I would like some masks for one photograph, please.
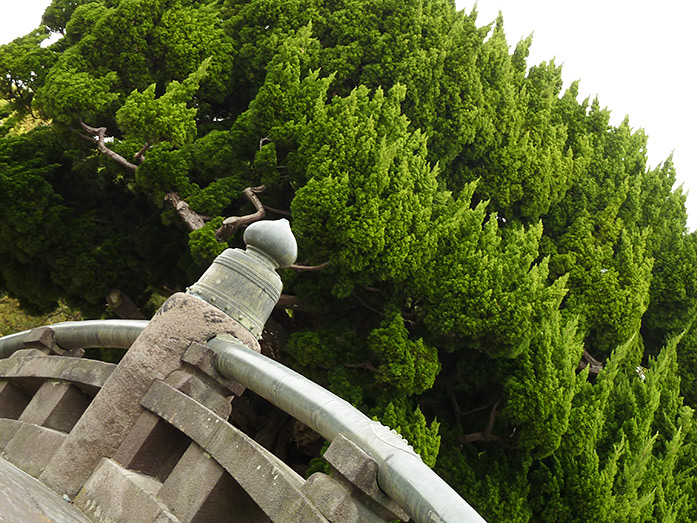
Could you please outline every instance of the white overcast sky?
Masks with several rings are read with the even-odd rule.
[[[504,17],[504,28],[511,48],[523,37],[533,33],[533,43],[528,64],[533,65],[553,58],[562,66],[566,87],[573,80],[580,79],[580,98],[598,96],[601,105],[612,110],[612,124],[619,124],[628,114],[632,128],[643,128],[649,136],[648,153],[650,167],[659,164],[673,151],[679,181],[688,192],[689,225],[691,230],[697,229],[697,105],[695,55],[697,51],[697,32],[694,28],[697,18],[697,0],[585,0],[578,2],[561,2],[557,0],[478,0],[477,5],[479,26],[493,21],[500,10]],[[49,0],[0,0],[3,15],[0,19],[0,43],[6,43],[38,26],[44,9],[50,4]],[[458,8],[471,12],[476,0],[457,0]]]
[[[584,0],[575,2],[554,0],[478,0],[477,5],[479,27],[493,21],[501,11],[504,18],[504,30],[511,48],[522,38],[534,34],[528,65],[533,65],[554,58],[557,64],[562,64],[565,87],[575,80],[580,80],[580,98],[598,96],[601,105],[612,110],[612,125],[618,125],[628,114],[631,127],[644,129],[649,137],[648,156],[650,167],[662,163],[673,151],[678,181],[688,193],[688,224],[691,230],[697,229],[697,75],[695,55],[697,51],[697,0]],[[458,8],[471,12],[475,0],[457,0]]]

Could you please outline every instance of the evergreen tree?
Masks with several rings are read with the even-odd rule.
[[[562,69],[553,62],[529,65],[530,37],[509,48],[502,18],[478,28],[476,13],[457,12],[451,0],[225,0],[54,0],[44,14],[42,27],[0,49],[0,289],[34,311],[51,310],[60,299],[90,316],[109,315],[103,304],[110,289],[121,289],[143,308],[153,298],[184,288],[227,246],[238,246],[250,209],[290,217],[306,270],[284,269],[284,305],[274,310],[264,341],[276,356],[405,435],[424,458],[490,521],[694,521],[697,511],[694,470],[697,438],[690,407],[697,401],[694,315],[697,301],[696,239],[686,230],[684,201],[671,160],[651,170],[646,166],[646,136],[626,121],[616,127],[598,100],[578,100],[578,82],[562,93]],[[63,37],[42,48],[50,31]]]

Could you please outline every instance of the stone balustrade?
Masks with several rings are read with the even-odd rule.
[[[338,523],[410,520],[405,508],[420,522],[482,522],[481,516],[430,470],[400,437],[378,423],[366,418],[349,404],[281,365],[270,369],[267,360],[247,361],[247,357],[259,358],[259,338],[283,286],[275,269],[293,264],[298,250],[287,220],[251,224],[244,233],[248,250],[227,249],[186,293],[173,294],[149,322],[117,326],[97,321],[46,327],[0,339],[0,383],[0,457],[38,480],[37,489],[46,487],[73,504],[91,521],[127,523],[222,522]],[[332,441],[324,455],[331,473],[315,473],[307,479],[232,422],[236,403],[247,386],[270,399],[243,376],[262,375],[262,366],[268,369],[263,389],[275,398],[274,404]],[[129,348],[118,365],[83,359],[84,348],[106,346]],[[222,339],[224,356],[210,348]],[[244,359],[229,359],[233,352]],[[401,507],[384,492],[400,500]]]
[[[102,522],[328,522],[368,522],[408,520],[408,516],[377,487],[377,464],[347,438],[337,437],[324,455],[331,468],[331,474],[316,473],[306,479],[230,422],[233,399],[243,393],[244,387],[221,376],[216,369],[214,352],[204,344],[192,340],[182,349],[177,367],[151,381],[138,400],[137,416],[113,451],[93,461],[76,491],[74,486],[75,468],[64,462],[65,481],[57,468],[56,458],[69,439],[94,447],[94,434],[81,434],[92,425],[78,422],[98,396],[100,403],[118,407],[120,398],[110,398],[104,386],[119,366],[83,358],[56,345],[50,328],[34,330],[25,342],[27,347],[0,361],[0,453],[7,461],[51,486],[60,495],[65,494],[90,520]],[[113,431],[105,418],[104,435],[113,438]],[[195,298],[180,295],[179,300],[189,301]]]

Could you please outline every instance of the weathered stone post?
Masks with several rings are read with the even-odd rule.
[[[259,352],[258,341],[265,323],[280,295],[282,284],[274,269],[292,264],[296,259],[297,247],[287,220],[255,222],[245,232],[246,250],[228,249],[219,256],[199,280],[185,293],[177,293],[168,299],[131,347],[41,474],[40,479],[55,491],[73,497],[83,486],[103,458],[112,458],[139,420],[148,414],[141,405],[141,401],[155,380],[183,381],[179,375],[185,364],[182,360],[189,348],[203,344],[219,334],[227,333],[234,336],[249,348]]]

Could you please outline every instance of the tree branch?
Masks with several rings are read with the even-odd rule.
[[[202,228],[205,224],[203,217],[190,209],[189,205],[183,200],[179,196],[176,192],[170,192],[165,195],[165,200],[171,203],[187,227],[192,231]]]
[[[577,367],[576,371],[579,372],[589,366],[589,374],[596,375],[602,371],[604,367],[603,363],[596,359],[588,353],[585,348],[583,352],[582,358]]]
[[[288,211],[283,210],[274,208],[267,205],[263,205],[263,207],[266,211],[270,212],[284,216],[288,218],[292,218],[292,213]]]
[[[82,319],[81,313],[70,310],[66,305],[59,301],[59,308],[45,316],[40,320],[39,325],[46,325],[53,318],[60,315],[64,315],[68,317],[71,321],[76,321]]]
[[[449,386],[447,389],[448,396],[452,407],[456,425],[460,425],[461,421],[461,410],[459,404],[455,395],[454,388]]]
[[[493,405],[486,427],[483,431],[467,434],[460,438],[460,444],[464,444],[479,441],[502,441],[506,439],[490,433],[493,429],[498,411],[500,400]]]
[[[462,414],[466,416],[486,409],[491,406],[491,402],[490,402],[485,405],[478,407],[474,408],[463,413]]]
[[[491,434],[494,426],[496,417],[498,413],[498,407],[501,401],[499,400],[493,405],[485,431],[486,434]]]
[[[384,317],[384,313],[369,305],[356,294],[354,293],[352,296],[358,303],[367,309],[373,312],[379,316]]]
[[[226,218],[221,226],[216,230],[215,235],[219,241],[227,241],[237,230],[265,217],[265,210],[259,199],[256,195],[264,191],[267,188],[263,185],[256,187],[249,187],[243,190],[245,195],[256,208],[256,212],[252,214],[239,217],[235,216]]]
[[[153,145],[149,139],[143,146],[134,156],[134,161],[138,162],[139,164],[143,162],[145,152]]]
[[[324,269],[331,265],[331,261],[327,261],[322,263],[322,264],[310,266],[304,265],[298,265],[294,264],[290,265],[286,268],[292,269],[298,271],[303,271],[307,272],[314,271],[319,271]]]
[[[369,362],[364,362],[360,363],[353,364],[345,363],[342,365],[347,368],[352,368],[365,369],[369,371],[374,374],[381,374],[381,371],[374,366]]]
[[[95,141],[94,138],[96,138],[97,147],[104,155],[130,170],[134,172],[137,170],[138,166],[128,161],[122,156],[108,148],[105,143],[105,139],[106,127],[95,128],[88,125],[80,119],[80,123],[83,129],[91,135],[91,137],[81,135],[85,138],[93,142]]]

